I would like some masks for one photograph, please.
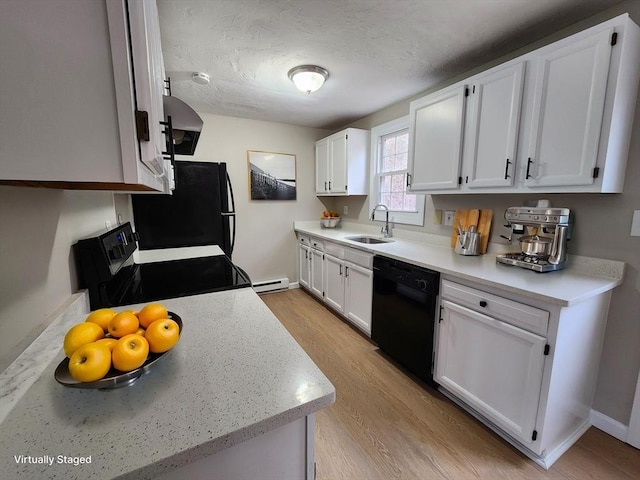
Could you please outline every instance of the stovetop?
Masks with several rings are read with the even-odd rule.
[[[514,253],[508,253],[496,256],[496,261],[507,265],[518,266],[518,267],[532,270],[541,273],[563,269],[565,264],[564,263],[556,264],[552,264],[548,261],[548,257],[538,257],[524,254],[520,252],[516,252]]]
[[[73,247],[78,270],[79,288],[88,288],[91,309],[132,304],[247,287],[251,286],[250,278],[225,255],[210,254],[212,248],[206,246],[187,249],[184,258],[172,250],[168,256],[177,258],[147,263],[134,263],[133,253],[137,250],[137,235],[133,232],[131,224],[127,222],[101,235],[80,240]],[[156,259],[164,255],[154,255]]]
[[[129,271],[129,278],[125,280],[124,288],[119,289],[120,293],[113,298],[114,305],[122,305],[147,302],[169,298],[173,298],[247,287],[252,285],[247,276],[224,255],[206,257],[175,260],[150,263],[136,264]]]

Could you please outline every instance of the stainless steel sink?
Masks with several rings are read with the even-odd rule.
[[[383,239],[375,237],[363,236],[355,236],[351,237],[346,237],[347,240],[349,240],[361,243],[370,244],[390,243],[394,241],[393,240],[387,239]]]

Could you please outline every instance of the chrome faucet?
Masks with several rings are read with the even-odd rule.
[[[386,239],[392,236],[391,230],[389,226],[389,210],[387,206],[383,204],[377,204],[373,209],[370,216],[370,220],[374,222],[375,214],[376,210],[380,208],[385,210],[386,214],[385,221],[385,225],[381,228],[381,232]]]

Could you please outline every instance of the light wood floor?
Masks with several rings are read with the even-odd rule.
[[[362,335],[301,289],[262,295],[264,301],[335,386],[337,394],[336,404],[317,413],[316,450],[317,480],[458,479],[546,479],[599,479],[640,479],[640,452],[593,427],[547,471],[538,466],[435,390],[415,382]]]

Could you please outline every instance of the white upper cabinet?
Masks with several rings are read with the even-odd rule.
[[[352,195],[366,195],[368,191],[368,178],[367,157],[369,138],[369,131],[360,129],[348,128],[316,142],[316,194],[321,195],[339,196]]]
[[[410,105],[409,158],[410,190],[415,191],[451,189],[457,188],[460,182],[460,167],[464,126],[465,101],[466,85],[458,85],[454,87],[443,90],[414,101]]]
[[[596,177],[593,170],[596,168],[612,47],[611,43],[613,28],[609,28],[577,41],[572,38],[556,43],[539,54],[537,61],[538,72],[535,81],[535,94],[532,125],[525,177],[525,183],[528,187],[568,185],[591,185]]]
[[[37,185],[73,189],[168,192],[170,183],[167,177],[169,162],[162,153],[166,146],[162,100],[164,77],[158,15],[155,0],[128,2],[117,0],[78,2],[55,2],[35,0],[26,2],[6,2],[0,20],[0,76],[0,138],[0,183],[19,185]],[[149,140],[139,140],[135,109],[146,112]]]
[[[323,194],[328,192],[329,172],[329,139],[325,138],[317,142],[315,147],[316,161],[315,168],[316,190],[316,194]]]
[[[468,102],[467,128],[465,137],[464,156],[464,185],[470,188],[513,186],[516,170],[517,142],[522,100],[525,62],[519,62],[513,65],[495,68],[476,77],[470,86],[470,93]]]
[[[410,156],[411,190],[433,193],[550,193],[579,192],[620,193],[623,189],[640,76],[640,28],[625,14],[519,57],[410,103]],[[468,90],[466,107],[460,94]]]

